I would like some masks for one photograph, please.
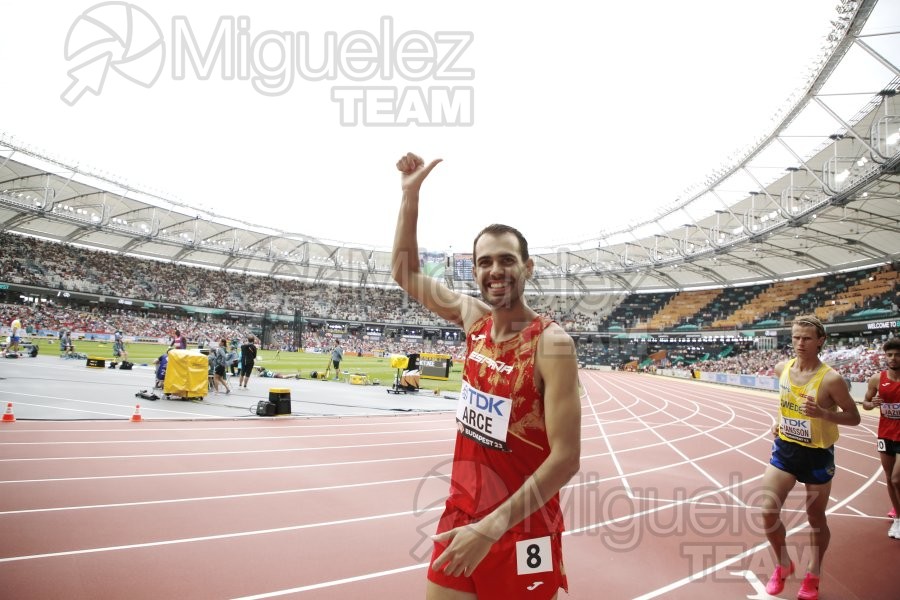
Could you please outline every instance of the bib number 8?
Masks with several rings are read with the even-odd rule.
[[[519,541],[516,545],[517,573],[519,575],[537,573],[551,571],[553,567],[551,540],[549,535],[545,537]]]
[[[526,565],[531,569],[536,569],[540,566],[541,562],[540,553],[540,548],[537,544],[532,544],[526,547],[526,552],[527,556],[526,561]]]

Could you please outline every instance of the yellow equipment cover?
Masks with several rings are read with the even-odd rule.
[[[408,365],[409,360],[408,356],[402,355],[390,355],[390,364],[391,368],[401,369],[405,369]]]
[[[163,388],[163,393],[189,398],[202,398],[208,394],[208,357],[196,350],[179,350],[173,349],[168,352],[168,363]]]

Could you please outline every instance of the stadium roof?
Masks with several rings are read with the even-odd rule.
[[[788,104],[773,120],[771,132],[748,143],[744,152],[726,159],[702,184],[645,222],[555,249],[533,249],[536,267],[532,290],[541,293],[651,291],[695,289],[801,277],[892,262],[900,259],[900,26],[874,0],[841,0],[831,36]],[[391,285],[389,249],[335,242],[225,219],[43,157],[20,145],[0,141],[0,229],[117,253],[247,273],[355,285]],[[639,204],[654,191],[644,181],[634,181],[633,196],[622,201]],[[654,161],[666,161],[666,153],[679,151],[665,147],[649,157],[646,172],[651,179]],[[473,283],[454,278],[453,268],[445,270],[449,285],[467,290]],[[602,222],[603,214],[577,216]]]

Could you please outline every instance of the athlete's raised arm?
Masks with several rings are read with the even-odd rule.
[[[490,308],[478,299],[460,293],[450,289],[439,281],[422,273],[420,269],[417,230],[419,206],[419,194],[422,183],[442,159],[436,159],[426,166],[422,158],[412,153],[408,153],[397,162],[397,168],[401,173],[402,199],[395,234],[392,256],[392,275],[395,281],[412,297],[434,313],[450,322],[466,327]]]

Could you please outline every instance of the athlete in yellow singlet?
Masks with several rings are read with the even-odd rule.
[[[822,560],[830,540],[826,511],[834,470],[834,444],[838,438],[838,425],[857,425],[861,422],[859,412],[844,380],[835,370],[820,361],[818,356],[826,339],[825,328],[816,316],[799,316],[792,323],[792,343],[796,357],[776,364],[775,371],[779,377],[780,407],[778,419],[773,428],[775,437],[770,462],[762,481],[763,490],[761,508],[767,536],[775,557],[776,567],[766,587],[768,594],[777,595],[783,590],[785,579],[794,572],[794,564],[789,557],[786,544],[786,530],[780,514],[787,495],[798,481],[805,485],[808,523],[812,550],[806,576],[796,597],[800,600],[817,600]]]
[[[832,448],[839,436],[837,424],[824,418],[810,418],[806,413],[806,401],[817,400],[820,388],[827,374],[836,372],[829,366],[822,362],[806,383],[798,384],[791,376],[792,370],[799,359],[795,358],[787,361],[782,368],[779,379],[780,399],[780,411],[777,435],[783,442],[792,442],[808,448],[827,449]],[[819,407],[833,413],[837,411],[837,403],[827,408]],[[803,475],[795,473],[800,481],[806,483]],[[822,480],[827,478],[815,475],[810,479]]]

